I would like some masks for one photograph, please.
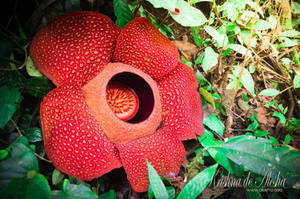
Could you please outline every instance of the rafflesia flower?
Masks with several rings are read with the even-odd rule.
[[[187,66],[179,61],[179,55],[175,46],[155,28],[153,24],[146,18],[136,18],[125,26],[122,30],[107,17],[101,14],[92,12],[70,12],[55,19],[47,26],[38,32],[32,41],[31,54],[35,64],[57,87],[46,96],[41,105],[41,119],[45,149],[48,156],[59,170],[82,180],[91,180],[119,167],[123,166],[127,174],[127,178],[136,192],[145,192],[148,188],[148,172],[146,160],[150,162],[160,175],[165,175],[178,173],[186,152],[181,140],[192,139],[203,133],[201,102],[197,89],[198,85],[197,80],[192,70]]]

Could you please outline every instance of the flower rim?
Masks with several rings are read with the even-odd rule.
[[[121,63],[108,63],[104,68],[98,75],[82,87],[83,96],[86,103],[90,111],[95,118],[110,141],[117,143],[126,143],[136,139],[150,135],[156,132],[157,127],[159,126],[162,120],[162,110],[160,97],[158,88],[156,82],[148,75],[140,70],[128,65]],[[153,94],[154,101],[153,108],[151,112],[148,117],[143,119],[142,121],[134,122],[123,121],[119,118],[118,118],[109,105],[106,98],[106,92],[107,86],[112,79],[117,75],[123,73],[131,73],[142,78],[149,86]]]

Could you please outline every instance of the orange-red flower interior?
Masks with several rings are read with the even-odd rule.
[[[45,149],[48,156],[59,170],[82,180],[92,180],[112,170],[123,166],[133,190],[140,192],[147,191],[149,186],[146,159],[152,164],[159,174],[178,173],[186,152],[181,140],[194,139],[203,133],[201,100],[197,90],[198,84],[194,72],[187,66],[179,61],[179,55],[175,46],[146,18],[137,18],[131,21],[122,30],[107,17],[99,13],[78,11],[68,13],[56,18],[47,26],[39,31],[33,39],[30,52],[35,64],[42,73],[53,81],[57,88],[50,92],[44,99],[41,105],[41,119]]]

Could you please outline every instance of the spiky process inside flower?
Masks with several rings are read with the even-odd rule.
[[[117,116],[119,118],[124,121],[126,121],[134,117],[136,114],[139,108],[139,100],[137,95],[133,89],[126,85],[121,83],[115,82],[110,82],[107,87],[106,94],[106,98],[108,103],[113,111]]]

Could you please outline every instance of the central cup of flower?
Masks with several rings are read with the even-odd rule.
[[[126,85],[122,84],[118,82],[110,82],[107,87],[106,93],[106,97],[107,101],[110,106],[110,107],[116,115],[117,117],[124,121],[126,121],[134,117],[136,114],[138,110],[139,106],[139,101],[138,97],[133,89]]]
[[[154,133],[161,122],[162,118],[161,114],[162,112],[161,104],[157,84],[151,77],[140,70],[128,65],[120,63],[110,63],[94,78],[82,87],[84,99],[90,111],[94,116],[105,134],[112,142],[119,143],[126,143],[131,141]]]

